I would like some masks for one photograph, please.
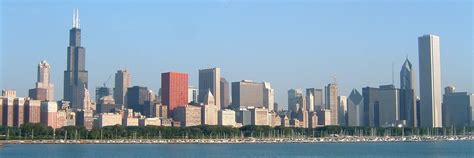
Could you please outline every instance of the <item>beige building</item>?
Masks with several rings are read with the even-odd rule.
[[[280,117],[281,121],[281,126],[284,127],[290,127],[290,122],[288,116],[284,115],[286,116]]]
[[[154,118],[141,118],[139,121],[139,125],[142,126],[161,126],[161,119],[156,117]]]
[[[273,127],[280,126],[281,126],[281,120],[280,116],[275,112],[273,111],[268,113],[269,125]]]
[[[326,105],[326,109],[330,109],[332,112],[330,117],[331,121],[331,125],[338,125],[339,121],[338,122],[339,118],[338,112],[339,114],[339,109],[337,100],[338,94],[338,88],[336,83],[329,83],[325,88]]]
[[[39,100],[34,100],[28,99],[26,103],[25,110],[25,121],[28,123],[40,123],[41,117],[40,119],[41,109],[41,101]]]
[[[174,120],[178,122],[180,122],[180,126],[183,127],[196,126],[201,125],[201,116],[202,118],[201,111],[201,107],[197,106],[189,105],[185,105],[187,106],[178,107],[173,110],[174,112]]]
[[[118,113],[102,113],[99,115],[98,124],[99,128],[101,128],[107,126],[122,125],[122,115]]]
[[[30,97],[31,97],[35,99],[46,101],[53,101],[54,99],[54,86],[52,82],[51,81],[51,66],[44,60],[38,64],[37,75],[37,81],[34,89],[29,89]]]
[[[223,109],[218,112],[218,125],[225,126],[230,126],[235,127],[236,125],[236,115],[235,111],[228,109]]]
[[[255,109],[250,109],[251,113],[251,124],[254,125],[269,125],[268,116],[268,109],[262,108],[253,108]]]
[[[58,128],[57,118],[58,106],[56,102],[52,101],[41,102],[41,121],[40,121],[44,126],[48,126],[54,128]]]
[[[318,111],[318,124],[321,125],[325,126],[330,125],[335,125],[330,121],[332,121],[331,117],[333,113],[333,111],[329,109],[321,109],[319,110]]]
[[[208,92],[204,98],[204,105],[202,106],[202,110],[201,114],[202,114],[201,120],[201,124],[204,125],[217,125],[218,123],[218,114],[217,114],[219,109],[216,105],[216,103],[212,94],[211,91],[208,91]]]
[[[13,126],[18,127],[24,123],[24,113],[26,98],[19,97],[14,99],[13,112]]]
[[[139,126],[139,118],[127,117],[123,119],[122,125],[125,126],[129,127],[130,126]]]
[[[127,69],[123,70],[118,70],[116,74],[115,75],[115,80],[114,97],[115,103],[119,105],[125,105],[126,103],[126,96],[128,88],[131,87],[131,76]]]
[[[5,98],[16,98],[16,92],[15,90],[3,89],[2,92],[2,96]]]

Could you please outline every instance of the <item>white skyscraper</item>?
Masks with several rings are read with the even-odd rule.
[[[441,102],[442,98],[441,91],[441,85],[440,62],[440,50],[439,37],[431,34],[427,34],[429,35],[424,35],[418,38],[419,58],[420,97],[420,127],[442,127],[442,111]]]

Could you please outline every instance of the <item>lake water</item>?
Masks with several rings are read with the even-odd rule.
[[[106,157],[121,158],[125,158],[144,157],[148,158],[161,157],[196,157],[200,158],[209,157],[353,157],[401,157],[405,158],[432,157],[451,157],[455,158],[470,157],[474,157],[474,141],[461,141],[441,142],[389,142],[367,143],[328,143],[306,144],[73,144],[69,145],[53,144],[11,145],[6,145],[0,149],[0,158],[33,158],[37,157],[52,158],[102,158]]]

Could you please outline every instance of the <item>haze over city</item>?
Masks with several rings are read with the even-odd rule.
[[[83,45],[87,50],[87,68],[89,72],[89,89],[100,86],[119,69],[127,68],[132,76],[132,85],[146,86],[155,91],[160,88],[160,73],[170,71],[189,72],[189,85],[198,86],[198,69],[221,67],[221,75],[231,82],[247,79],[259,82],[267,81],[272,83],[275,93],[275,102],[279,103],[281,108],[287,108],[287,90],[293,88],[322,87],[333,81],[332,77],[336,76],[340,95],[349,95],[351,89],[392,83],[392,65],[394,70],[395,86],[399,87],[399,70],[407,56],[418,71],[418,58],[417,37],[425,34],[432,33],[440,37],[441,51],[441,78],[442,86],[455,85],[458,91],[474,92],[473,55],[472,49],[473,37],[472,14],[473,3],[469,1],[441,2],[427,3],[423,1],[385,2],[360,1],[322,2],[292,2],[288,1],[268,2],[236,1],[203,1],[187,3],[167,1],[152,2],[148,1],[121,3],[86,1],[76,2],[44,1],[55,5],[48,5],[31,0],[21,2],[6,0],[1,5],[1,65],[0,89],[16,89],[19,96],[27,96],[29,88],[33,87],[36,80],[36,66],[40,60],[47,60],[52,67],[52,80],[55,84],[56,99],[62,99],[63,73],[66,67],[66,49],[71,21],[72,9],[80,8]],[[106,84],[113,88],[113,77]],[[95,95],[91,89],[91,96]]]

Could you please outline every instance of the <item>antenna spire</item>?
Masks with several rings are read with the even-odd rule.
[[[76,16],[75,12],[73,9],[73,14],[72,23],[72,27],[75,28],[76,24],[75,22]]]
[[[75,24],[76,22],[76,28],[80,28],[80,22],[79,15],[79,11],[76,7],[76,18],[75,16],[76,20]]]

